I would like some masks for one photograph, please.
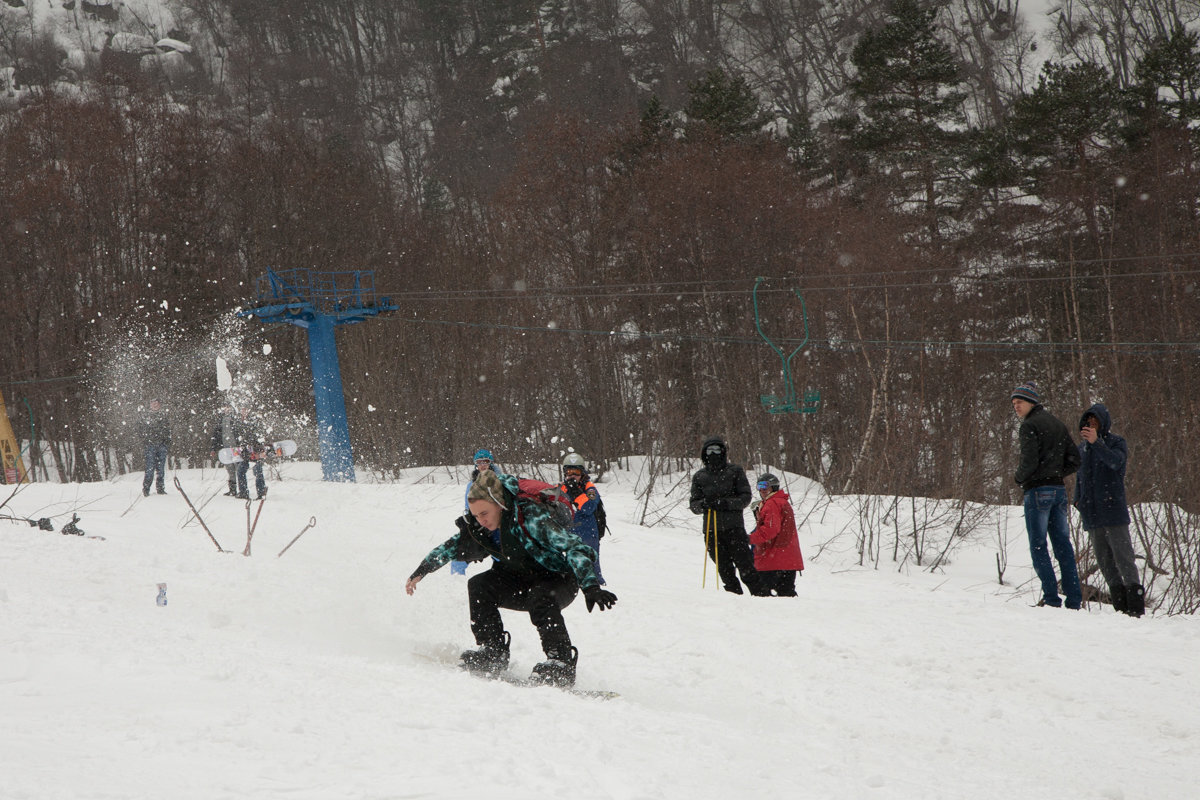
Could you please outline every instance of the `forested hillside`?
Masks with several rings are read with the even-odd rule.
[[[94,479],[127,469],[129,415],[148,394],[161,394],[190,421],[172,455],[207,455],[207,418],[217,400],[212,357],[229,358],[243,396],[293,422],[312,413],[303,332],[230,320],[266,269],[370,270],[400,312],[338,333],[357,459],[384,475],[402,466],[459,462],[483,442],[513,462],[553,458],[564,441],[599,462],[635,453],[661,458],[693,456],[703,435],[723,432],[740,461],[778,464],[842,491],[1008,502],[1015,498],[1011,386],[1032,379],[1069,425],[1094,399],[1106,402],[1131,446],[1130,500],[1171,502],[1198,511],[1200,454],[1187,429],[1200,417],[1200,182],[1196,181],[1200,85],[1197,2],[1078,0],[1035,10],[1008,0],[790,2],[411,0],[165,0],[158,2],[7,0],[0,7],[0,333],[0,381],[17,429],[29,429],[54,457],[42,466],[66,479]],[[797,393],[810,395],[816,414],[767,414],[759,396],[786,394],[780,357],[757,335],[751,290],[758,275],[762,329],[788,354],[810,333],[792,365]]]

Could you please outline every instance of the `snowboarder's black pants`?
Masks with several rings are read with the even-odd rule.
[[[538,630],[544,652],[550,657],[560,657],[568,654],[571,643],[561,611],[572,602],[578,591],[575,578],[547,573],[536,577],[517,573],[494,563],[491,569],[472,576],[468,581],[468,592],[472,633],[480,646],[493,645],[503,640],[504,630],[499,608],[528,612],[531,621]]]
[[[709,557],[716,565],[725,590],[737,594],[743,594],[742,581],[753,595],[766,596],[770,594],[770,587],[764,587],[758,574],[753,565],[753,557],[750,549],[748,537],[744,529],[726,528],[717,530],[715,538],[711,530],[706,531],[706,546]],[[740,573],[741,582],[737,579]]]

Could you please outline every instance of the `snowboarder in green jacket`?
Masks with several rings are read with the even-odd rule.
[[[574,685],[578,652],[571,642],[561,612],[582,589],[589,613],[595,607],[608,610],[617,601],[616,595],[600,587],[593,568],[595,551],[552,519],[551,511],[541,503],[518,497],[518,478],[489,470],[481,472],[468,492],[469,512],[455,520],[460,532],[430,552],[408,579],[405,591],[412,596],[419,581],[452,560],[477,561],[492,558],[491,568],[468,579],[468,592],[471,626],[478,648],[462,653],[462,667],[478,674],[498,674],[508,667],[511,636],[504,630],[499,608],[526,611],[539,634],[546,659],[534,667],[530,681],[566,687]]]

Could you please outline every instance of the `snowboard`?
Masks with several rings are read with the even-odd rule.
[[[611,691],[582,689],[574,686],[566,687],[532,681],[509,672],[504,672],[496,674],[479,674],[473,673],[468,670],[463,670],[473,675],[488,680],[499,680],[511,685],[520,687],[535,688],[543,687],[552,688],[577,696],[595,699],[608,700],[619,698],[619,693]]]
[[[535,682],[508,671],[497,673],[477,673],[466,670],[448,648],[441,648],[441,652],[435,653],[415,653],[420,657],[442,665],[453,665],[465,673],[482,680],[499,681],[514,686],[528,688],[537,688],[542,687],[553,688],[566,693],[585,698],[608,700],[619,698],[621,694],[611,691],[586,689],[575,687],[564,687]]]
[[[264,452],[255,454],[251,457],[251,460],[290,456],[296,452],[297,448],[296,442],[292,440],[282,440],[273,443],[271,447]],[[221,464],[234,464],[242,461],[240,449],[230,448],[223,448],[216,454]]]

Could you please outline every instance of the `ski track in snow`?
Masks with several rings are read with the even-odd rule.
[[[315,464],[290,463],[271,487],[249,558],[241,556],[246,534],[245,505],[223,496],[224,470],[194,470],[177,473],[226,553],[218,553],[176,492],[140,500],[121,518],[140,489],[141,475],[87,485],[37,484],[23,489],[4,511],[32,517],[54,514],[57,529],[78,509],[81,529],[107,540],[83,539],[0,521],[0,796],[7,799],[114,798],[665,798],[1192,798],[1200,781],[1199,628],[1195,617],[1128,619],[1102,606],[1080,613],[1030,607],[1035,595],[995,584],[994,543],[956,552],[945,572],[858,568],[851,553],[816,547],[853,521],[834,506],[800,534],[808,564],[796,599],[735,597],[719,590],[710,564],[705,589],[699,523],[682,507],[671,514],[672,527],[638,528],[634,476],[619,472],[600,485],[615,535],[601,543],[605,575],[620,600],[613,610],[588,614],[579,598],[565,613],[580,654],[579,688],[616,690],[622,697],[605,701],[475,679],[450,665],[470,645],[465,580],[442,569],[406,597],[403,582],[426,552],[453,532],[464,489],[440,470],[432,483],[412,483],[428,469],[393,484],[328,484]],[[513,672],[524,675],[542,656],[526,614],[503,612],[513,639]],[[1018,586],[1032,577],[1018,509],[1013,509],[1007,578]],[[319,521],[281,559],[275,556],[313,517]],[[168,607],[154,605],[158,582],[167,582]]]

